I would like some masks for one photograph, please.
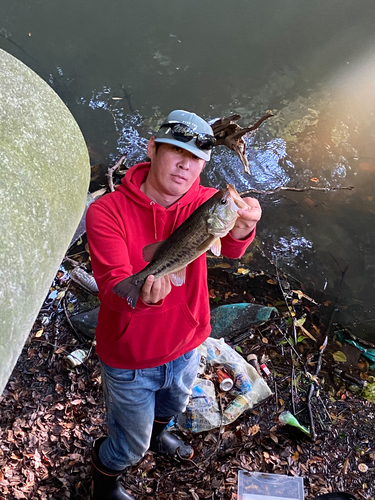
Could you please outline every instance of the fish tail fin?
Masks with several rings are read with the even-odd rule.
[[[133,276],[129,276],[115,285],[112,290],[116,294],[122,298],[126,298],[129,305],[134,309],[140,294],[142,286],[142,283],[138,285]]]

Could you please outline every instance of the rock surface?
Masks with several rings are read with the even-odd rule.
[[[0,395],[20,353],[84,210],[90,174],[89,157],[83,137],[77,124],[69,111],[57,95],[39,76],[18,60],[0,49],[0,209],[1,227],[0,250]]]

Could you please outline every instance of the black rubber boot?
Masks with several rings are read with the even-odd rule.
[[[167,417],[161,418],[156,417],[154,423],[151,439],[150,450],[157,453],[184,459],[191,459],[194,455],[194,450],[190,445],[175,435],[165,430],[165,429],[172,417],[168,418]]]
[[[121,484],[119,480],[123,471],[114,471],[104,466],[99,459],[99,450],[100,446],[106,438],[104,437],[96,441],[93,448],[91,465],[93,482],[93,493],[92,500],[138,500],[137,498],[127,492]]]

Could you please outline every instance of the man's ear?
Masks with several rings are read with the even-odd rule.
[[[156,147],[155,138],[153,135],[149,140],[147,146],[147,156],[152,160],[156,153]]]

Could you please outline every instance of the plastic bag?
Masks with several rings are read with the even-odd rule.
[[[226,344],[223,339],[217,340],[209,337],[199,348],[201,357],[198,375],[203,375],[206,365],[223,365],[234,381],[234,386],[230,393],[236,395],[235,399],[228,404],[221,414],[216,395],[216,388],[212,381],[203,378],[197,377],[193,385],[191,395],[185,412],[178,417],[178,424],[192,432],[202,432],[228,424],[236,420],[243,412],[271,395],[272,393],[266,382],[251,365],[246,362],[243,357]]]

